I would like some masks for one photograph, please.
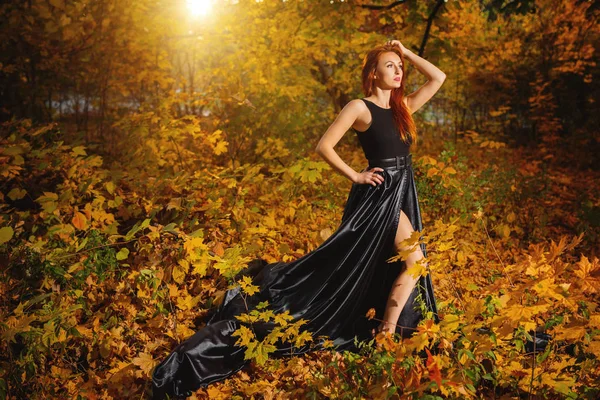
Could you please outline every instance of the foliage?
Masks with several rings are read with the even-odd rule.
[[[291,261],[318,247],[338,226],[350,184],[311,151],[338,110],[361,93],[357,78],[363,54],[386,37],[399,37],[407,48],[417,49],[431,6],[425,2],[401,2],[380,9],[364,2],[227,2],[211,23],[194,21],[169,2],[36,0],[1,4],[0,59],[0,133],[0,398],[138,398],[148,393],[152,370],[177,344],[197,331],[227,289],[238,287],[248,296],[258,289],[239,275],[257,254],[268,262]],[[381,335],[361,345],[358,353],[322,350],[283,359],[271,357],[276,346],[287,341],[296,348],[317,341],[286,313],[275,314],[266,303],[239,316],[238,343],[246,346],[251,366],[227,380],[198,391],[194,396],[210,398],[387,398],[393,396],[428,398],[502,397],[597,398],[600,319],[598,312],[600,209],[597,172],[585,168],[596,166],[598,113],[591,112],[597,90],[595,55],[597,8],[590,2],[537,0],[527,3],[528,13],[494,12],[495,2],[447,2],[432,23],[426,57],[445,72],[449,80],[430,103],[415,115],[422,140],[416,151],[414,168],[425,229],[410,241],[427,245],[428,268],[418,264],[409,271],[414,275],[431,272],[442,321],[436,325],[428,314],[410,340]],[[365,166],[354,135],[337,146],[338,155],[357,171]],[[255,334],[254,323],[271,323],[276,328],[263,338]],[[407,69],[408,88],[418,89],[414,68]]]
[[[300,184],[315,171],[325,171],[320,164],[306,159],[286,168],[268,164],[211,170],[199,179],[197,174],[172,175],[167,168],[160,185],[158,180],[139,179],[148,173],[140,168],[115,172],[104,168],[102,158],[88,153],[85,147],[65,145],[61,140],[47,141],[45,137],[61,138],[61,130],[56,125],[32,126],[27,120],[3,125],[2,162],[3,224],[2,325],[1,389],[10,397],[88,397],[92,395],[127,397],[147,391],[152,368],[179,342],[194,333],[212,305],[218,302],[225,290],[239,285],[247,296],[258,290],[247,278],[236,278],[256,253],[272,261],[293,259],[318,246],[337,225],[345,197],[339,176],[323,174],[310,186]],[[415,235],[413,242],[427,244],[428,271],[418,264],[410,273],[432,273],[442,322],[437,326],[428,314],[411,340],[401,340],[380,336],[362,346],[361,353],[314,351],[303,358],[275,359],[268,357],[279,343],[288,342],[299,348],[314,339],[300,327],[304,321],[293,321],[285,314],[274,314],[266,303],[239,316],[242,326],[236,334],[252,364],[254,379],[243,371],[230,380],[197,392],[211,397],[286,392],[301,396],[350,398],[359,395],[382,398],[393,393],[424,396],[474,397],[481,394],[528,392],[539,394],[590,397],[596,392],[599,321],[596,299],[600,267],[598,259],[570,254],[583,241],[583,235],[571,239],[563,235],[556,241],[531,244],[520,225],[526,186],[504,187],[485,170],[467,167],[474,159],[451,147],[436,155],[417,157],[415,168],[424,205],[434,196],[437,204],[458,204],[465,194],[480,200],[477,208],[425,207],[427,223],[420,239]],[[271,322],[276,329],[263,338],[253,334],[253,322]],[[543,352],[532,349],[533,334],[552,336]],[[511,170],[506,180],[526,181],[529,169]],[[487,156],[503,150],[471,145],[470,150],[480,149]],[[293,201],[282,203],[282,194],[294,193]],[[519,208],[512,216],[501,213]]]

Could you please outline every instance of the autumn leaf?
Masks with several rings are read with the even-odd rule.
[[[214,148],[214,151],[215,155],[219,155],[224,153],[227,151],[227,147],[229,143],[227,141],[221,140],[223,141],[219,141]]]
[[[376,312],[374,308],[370,308],[366,314],[366,317],[370,320],[374,318],[376,314]]]
[[[243,325],[241,325],[238,329],[231,334],[231,336],[235,337],[239,337],[235,344],[239,346],[248,346],[250,342],[254,340],[255,336],[252,330],[251,330],[247,327]]]
[[[86,151],[85,150],[85,146],[77,146],[72,148],[72,151],[74,155],[79,155],[83,156],[87,155]]]
[[[71,222],[74,227],[80,230],[86,230],[88,225],[88,222],[84,214],[78,211],[76,212],[75,212]]]
[[[311,333],[305,330],[306,331],[303,331],[296,337],[294,345],[297,347],[299,347],[303,346],[306,342],[311,341],[313,340],[312,335]]]
[[[268,359],[268,355],[273,352],[277,350],[276,346],[259,341],[249,342],[247,349],[245,353],[245,360],[253,359],[260,365],[264,365]]]
[[[118,260],[126,260],[129,254],[129,249],[125,248],[120,249],[118,253],[117,251],[116,258]]]
[[[439,366],[437,362],[431,354],[428,348],[424,348],[427,354],[427,360],[426,364],[430,375],[430,379],[436,382],[439,388],[443,387],[442,386],[442,381],[441,372]]]
[[[172,273],[172,277],[175,282],[179,284],[182,284],[188,271],[189,271],[190,265],[188,261],[184,259],[180,259],[177,264],[173,266]]]
[[[259,291],[260,288],[257,286],[252,284],[252,278],[246,275],[244,276],[243,276],[241,281],[239,282],[240,286],[244,293],[251,296]]]
[[[153,359],[152,355],[142,352],[137,355],[137,357],[133,358],[132,363],[140,368],[144,373],[146,377],[150,377],[152,370],[158,362]]]
[[[13,237],[13,232],[14,234],[13,228],[9,226],[5,227],[0,228],[0,245],[1,245],[7,242]]]
[[[18,200],[23,198],[27,193],[27,191],[23,189],[18,188],[14,188],[8,193],[8,197],[12,200]]]

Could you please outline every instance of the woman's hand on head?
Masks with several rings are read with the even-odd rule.
[[[360,184],[369,184],[373,186],[377,186],[379,184],[383,183],[384,177],[375,173],[378,171],[383,171],[383,169],[379,167],[373,167],[373,169],[360,172],[357,176],[355,183]]]
[[[401,50],[403,55],[405,52],[405,48],[399,40],[389,40],[385,43],[388,44],[390,44],[394,46],[398,46]]]

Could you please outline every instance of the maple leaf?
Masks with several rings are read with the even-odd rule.
[[[415,334],[405,341],[408,347],[413,348],[419,351],[423,350],[428,344],[429,346],[429,336],[426,334]]]
[[[314,341],[313,340],[311,333],[307,331],[302,331],[296,338],[294,345],[297,347],[299,347],[303,346],[306,342],[310,341]]]
[[[268,355],[276,350],[276,348],[274,345],[262,342],[250,342],[247,349],[245,353],[245,359],[253,359],[260,365],[264,365],[268,359]]]
[[[237,336],[239,337],[235,344],[239,346],[248,346],[251,341],[255,339],[255,337],[254,332],[244,325],[242,325],[230,335],[235,337]]]
[[[221,141],[219,141],[214,148],[214,151],[215,155],[219,155],[224,153],[228,150],[227,149],[229,143],[227,141],[223,140]]]
[[[293,316],[289,315],[289,310],[287,310],[283,313],[279,313],[274,316],[274,322],[284,327],[288,325],[288,321],[289,321],[293,320]]]
[[[242,277],[242,279],[239,283],[242,290],[247,294],[251,296],[256,293],[261,289],[257,286],[252,284],[252,278],[246,275]]]
[[[136,357],[132,360],[132,364],[138,366],[144,373],[147,377],[151,377],[151,372],[154,367],[157,363],[153,358],[151,354],[145,353],[143,352],[138,354],[138,357]]]
[[[445,332],[450,333],[454,332],[459,326],[461,321],[460,320],[459,316],[452,314],[447,314],[443,320],[439,324],[441,332]]]
[[[428,357],[426,363],[430,376],[431,380],[436,382],[439,388],[443,387],[442,386],[442,381],[441,372],[439,366],[437,362],[431,354],[428,348],[425,348]]]
[[[180,293],[180,296],[176,298],[176,306],[182,310],[191,310],[196,307],[196,306],[199,302],[201,300],[201,296],[196,296],[194,297],[189,294],[187,292],[182,295]]]
[[[592,277],[592,273],[600,269],[600,264],[597,258],[594,259],[592,264],[587,257],[582,255],[581,259],[576,263],[578,269],[573,272],[580,278],[579,282],[584,292],[597,293],[600,286],[600,279]]]

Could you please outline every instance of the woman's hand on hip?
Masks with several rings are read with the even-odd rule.
[[[355,183],[360,184],[369,184],[375,186],[384,182],[384,177],[375,173],[378,171],[383,171],[383,169],[379,167],[373,167],[372,169],[360,172],[357,176]]]

